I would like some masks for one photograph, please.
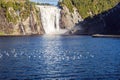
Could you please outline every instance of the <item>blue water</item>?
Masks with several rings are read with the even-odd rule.
[[[93,38],[89,36],[36,36],[32,37],[0,37],[0,80],[120,80],[120,39],[116,38]]]

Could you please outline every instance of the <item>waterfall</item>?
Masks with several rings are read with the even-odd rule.
[[[22,33],[23,33],[24,36],[26,34],[25,31],[23,23],[21,22],[19,25],[20,28]]]
[[[41,19],[44,30],[46,34],[62,34],[63,32],[63,30],[62,32],[59,25],[60,17],[60,9],[58,7],[47,5],[41,5],[37,6],[40,8]]]

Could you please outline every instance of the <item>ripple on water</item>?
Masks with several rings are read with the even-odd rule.
[[[50,60],[60,61],[63,60],[69,61],[70,60],[74,60],[87,59],[89,57],[90,58],[94,58],[95,56],[91,54],[90,53],[86,55],[82,53],[76,52],[78,51],[72,53],[74,54],[71,54],[71,52],[66,50],[67,51],[63,51],[60,53],[55,54],[51,51],[41,51],[36,49],[31,51],[30,49],[30,51],[25,49],[18,49],[20,50],[16,49],[10,49],[10,51],[0,51],[3,53],[0,54],[0,58],[4,57],[3,56],[13,57],[17,58],[15,57],[23,57],[23,56],[27,58],[39,58],[39,59],[43,57]]]
[[[100,38],[96,40],[97,39],[88,39],[85,37],[66,37],[61,39],[61,38],[56,37],[52,39],[47,39],[49,38],[44,39],[40,37],[35,38],[21,39],[20,38],[16,40],[11,44],[10,42],[9,44],[12,46],[8,46],[8,42],[7,43],[5,47],[5,41],[4,43],[4,47],[0,47],[0,79],[4,80],[7,79],[7,80],[14,79],[25,80],[29,79],[34,80],[34,79],[43,80],[91,80],[119,80],[120,78],[120,58],[119,40],[110,40],[106,39],[109,41],[101,40]],[[112,47],[111,48],[111,43],[113,43]],[[108,46],[110,47],[105,47]]]

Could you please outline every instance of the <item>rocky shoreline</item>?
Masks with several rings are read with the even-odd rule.
[[[96,34],[92,35],[92,37],[101,38],[120,38],[120,35],[107,35],[99,34]]]
[[[41,36],[45,36],[43,35],[48,36],[89,36],[95,38],[120,38],[120,35],[116,35],[112,34],[111,35],[107,34],[95,34],[91,35],[83,34],[60,34],[62,35],[56,34],[52,34],[48,35],[42,34],[34,34],[20,35],[11,35],[8,34],[4,35],[0,35],[0,37],[30,37]]]
[[[32,34],[30,35],[0,35],[0,37],[23,37],[36,36],[42,36],[42,34]]]

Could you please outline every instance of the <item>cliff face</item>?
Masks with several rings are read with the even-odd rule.
[[[4,1],[4,0],[0,2],[1,3],[0,8],[0,35],[24,35],[39,34],[43,34],[44,32],[40,19],[40,12],[39,8],[35,7],[35,5],[34,4],[30,4],[29,0],[28,2],[26,2],[27,0],[23,2],[20,2],[16,0],[17,1],[10,1],[12,0]]]
[[[120,12],[120,3],[119,3],[114,7],[112,8],[107,11],[104,12],[92,17],[87,17],[89,18],[83,19],[85,20],[76,25],[74,29],[69,32],[72,34],[81,34],[79,35],[84,34],[91,35],[96,34],[100,34],[115,35],[120,35],[120,22],[119,24],[120,18],[120,14],[119,16]]]
[[[17,27],[13,30],[18,30],[19,33],[18,34],[30,35],[33,34],[44,34],[44,30],[42,26],[42,24],[40,18],[40,11],[38,7],[38,9],[36,8],[33,8],[32,12],[31,10],[29,15],[25,20],[21,20],[14,26]],[[18,32],[13,33],[15,34]],[[36,9],[38,10],[36,12]]]
[[[61,21],[62,25],[62,27],[67,27],[68,29],[68,25],[71,29],[71,26],[75,26],[67,33],[74,34],[85,34],[89,35],[96,34],[120,34],[120,29],[119,25],[120,26],[119,22],[120,18],[119,15],[120,11],[119,6],[120,5],[119,3],[116,7],[115,5],[119,2],[120,2],[119,0],[107,0],[109,1],[103,0],[105,1],[97,0],[84,0],[86,1],[78,0],[63,0],[58,3],[62,6],[61,16],[62,15]],[[75,15],[70,15],[76,12],[75,11],[77,12],[77,15],[81,15],[83,19],[84,20],[77,23],[78,17],[77,19]],[[76,24],[73,22],[74,20],[76,23]],[[76,10],[73,9],[75,8]],[[75,18],[76,20],[73,19]]]
[[[61,28],[65,29],[63,28],[67,29],[70,29],[74,27],[75,25],[76,24],[81,21],[82,21],[82,19],[78,12],[78,11],[74,6],[73,10],[75,11],[71,12],[70,12],[68,8],[64,5],[65,6],[60,7],[62,8],[61,11],[61,15],[60,24]]]
[[[59,4],[63,6],[66,5],[70,12],[73,12],[73,7],[76,7],[79,13],[82,17],[84,19],[88,17],[89,16],[93,16],[101,13],[102,12],[107,10],[115,6],[116,4],[116,3],[120,2],[120,0],[59,0]]]

